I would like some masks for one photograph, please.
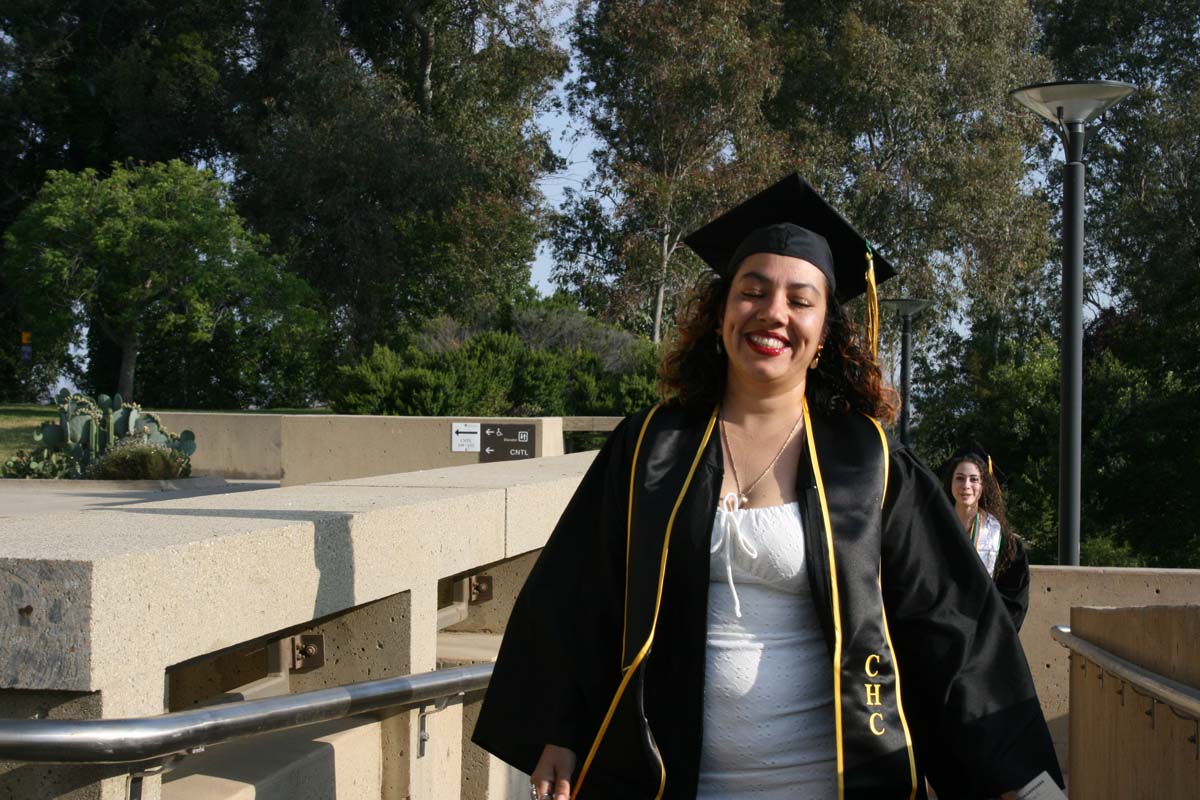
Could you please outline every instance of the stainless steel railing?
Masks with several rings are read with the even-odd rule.
[[[444,706],[450,699],[485,688],[492,674],[492,664],[481,664],[414,675],[376,680],[314,691],[210,706],[153,717],[103,720],[62,720],[40,719],[0,720],[0,759],[25,762],[130,764],[201,752],[205,747],[252,735],[294,728],[377,710]]]

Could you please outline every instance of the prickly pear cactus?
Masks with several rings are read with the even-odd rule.
[[[115,448],[135,443],[168,449],[176,454],[173,458],[185,477],[190,473],[190,458],[196,451],[195,433],[187,430],[177,435],[169,431],[156,414],[142,410],[136,403],[125,403],[119,394],[99,396],[95,401],[85,395],[72,393],[65,389],[57,395],[59,422],[45,422],[33,436],[40,446],[3,465],[4,477],[81,477],[100,461],[102,455]]]

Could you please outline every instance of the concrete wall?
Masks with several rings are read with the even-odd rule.
[[[1140,797],[1167,800],[1190,800],[1200,794],[1200,744],[1196,719],[1175,714],[1170,708],[1139,693],[1137,687],[1105,672],[1101,666],[1079,655],[1072,657],[1070,680],[1071,705],[1070,796],[1079,800],[1121,800]],[[1196,644],[1200,637],[1200,605],[1127,608],[1099,608],[1077,607],[1071,610],[1071,633],[1155,674],[1192,688],[1192,694],[1200,698],[1200,665]]]
[[[231,414],[176,412],[155,412],[169,430],[177,433],[183,430],[192,430],[196,435],[197,449],[192,459],[193,475],[218,475],[228,478],[263,479],[278,480],[283,472],[282,454],[283,450],[282,429],[283,415],[263,414]]]
[[[228,478],[280,479],[284,486],[307,484],[480,463],[480,454],[451,451],[451,425],[456,422],[475,422],[496,424],[533,424],[535,428],[535,457],[563,455],[563,418],[410,417],[346,415],[295,415],[158,412],[166,427],[176,432],[189,428],[196,434],[197,450],[192,460],[194,475],[221,475]]]
[[[324,668],[294,679],[295,690],[435,669],[437,654],[437,580],[520,556],[544,542],[593,455],[579,454],[221,495],[141,503],[105,510],[0,519],[0,597],[19,601],[17,611],[0,616],[0,717],[23,718],[62,709],[61,716],[81,719],[160,715],[169,703],[168,671],[179,672],[185,663],[314,626],[324,631],[332,655]],[[458,796],[462,706],[453,706],[430,716],[431,755],[418,759],[416,711],[383,720],[381,769],[384,798],[437,798]],[[119,767],[86,769],[0,764],[0,797],[124,798],[127,783]],[[162,796],[158,777],[143,785],[144,800]]]
[[[282,431],[284,441],[281,483],[286,486],[480,463],[480,453],[451,452],[451,429],[454,422],[477,422],[485,424],[533,424],[535,428],[535,457],[563,454],[561,418],[398,417],[378,416],[296,415],[283,417]]]
[[[1030,610],[1022,628],[1021,640],[1055,744],[1060,763],[1066,771],[1068,764],[1069,723],[1069,651],[1052,639],[1049,632],[1052,626],[1071,624],[1071,607],[1079,606],[1189,605],[1200,601],[1200,570],[1167,570],[1036,566],[1031,569]]]

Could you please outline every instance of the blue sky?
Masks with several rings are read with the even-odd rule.
[[[552,146],[555,152],[565,160],[567,166],[561,171],[547,175],[538,184],[550,205],[557,209],[562,202],[564,189],[569,187],[578,189],[592,170],[591,153],[600,143],[586,131],[583,121],[574,120],[562,109],[545,111],[537,117],[538,126],[550,132]],[[544,295],[552,294],[554,290],[549,278],[553,264],[549,244],[543,243],[538,249],[535,259],[531,266],[531,282]],[[575,2],[564,2],[552,11],[557,44],[566,50],[571,51],[567,28],[575,9]],[[555,88],[555,95],[562,99],[564,84],[578,75],[573,58],[570,69]]]

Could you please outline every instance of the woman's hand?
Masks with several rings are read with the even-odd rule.
[[[577,761],[576,754],[570,749],[547,743],[531,776],[532,783],[538,799],[549,798],[553,800],[569,800],[571,792],[571,780]]]

